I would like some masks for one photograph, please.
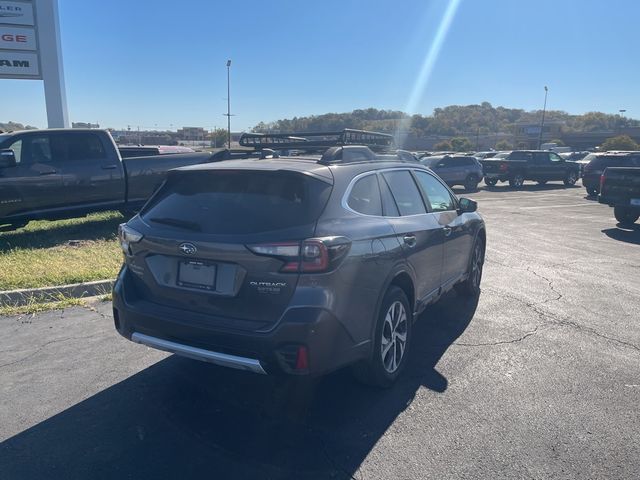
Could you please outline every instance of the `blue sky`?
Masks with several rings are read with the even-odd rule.
[[[410,109],[415,113],[430,114],[435,107],[488,101],[495,105],[531,109],[541,108],[545,85],[549,86],[548,108],[578,113],[595,110],[613,113],[625,108],[629,117],[640,118],[640,65],[636,59],[640,41],[637,33],[640,2],[635,0],[452,0],[304,1],[300,0],[223,2],[199,0],[110,1],[59,0],[65,73],[71,121],[98,122],[105,127],[178,128],[182,126],[223,127],[226,122],[226,59],[232,58],[232,130],[249,129],[258,122],[328,112],[346,112],[357,108]],[[40,81],[0,80],[0,121],[10,120],[46,127],[43,87]],[[450,28],[440,28],[448,10]],[[425,60],[432,50],[432,62],[425,67]],[[433,48],[438,36],[440,48]]]

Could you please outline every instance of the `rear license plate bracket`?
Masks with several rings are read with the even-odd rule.
[[[208,262],[193,260],[186,261],[182,260],[178,262],[177,285],[183,287],[211,291],[215,290],[217,267],[216,265]]]

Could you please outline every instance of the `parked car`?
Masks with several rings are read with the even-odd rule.
[[[432,170],[443,180],[450,186],[463,185],[466,191],[475,191],[483,176],[483,168],[479,161],[473,156],[453,155],[445,155],[441,156],[425,157],[420,162]]]
[[[478,296],[486,243],[485,225],[472,200],[456,197],[432,171],[418,163],[401,161],[397,155],[380,156],[361,146],[332,147],[320,157],[267,158],[253,162],[242,160],[191,166],[171,171],[165,184],[133,219],[121,226],[119,235],[125,262],[114,286],[113,311],[116,331],[131,341],[215,364],[263,374],[319,375],[352,364],[359,379],[380,386],[391,386],[405,366],[412,336],[412,323],[428,305],[454,287],[462,295]]]
[[[607,167],[602,174],[599,199],[599,202],[614,207],[614,215],[618,222],[625,226],[631,225],[640,218],[640,166],[631,168],[617,167]]]
[[[605,169],[611,167],[640,167],[640,152],[607,152],[603,153],[596,153],[588,155],[584,160],[589,162],[583,169],[582,183],[586,190],[588,196],[597,196],[600,192],[600,178]]]
[[[491,158],[501,152],[498,151],[485,151],[481,152],[477,152],[473,155],[480,161],[487,158]]]
[[[510,186],[514,188],[521,188],[526,180],[532,180],[542,184],[552,181],[563,181],[565,185],[570,186],[574,185],[579,177],[580,167],[573,162],[568,162],[554,152],[537,150],[516,150],[509,152],[503,152],[490,159],[486,159],[481,162],[484,170],[484,180],[487,185],[494,186],[499,181],[503,182],[508,181]]]
[[[60,129],[23,131],[0,135],[0,229],[7,230],[18,228],[35,219],[56,219],[73,217],[96,211],[116,209],[128,211],[138,209],[164,181],[167,170],[175,167],[212,161],[214,157],[207,152],[148,156],[123,160],[110,134],[105,130]]]

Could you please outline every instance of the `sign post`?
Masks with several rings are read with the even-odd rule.
[[[61,48],[57,0],[0,0],[0,78],[44,80],[45,96],[48,124],[49,128],[68,128],[69,126]]]

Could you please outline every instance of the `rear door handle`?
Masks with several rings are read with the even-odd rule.
[[[452,232],[452,228],[448,227],[444,227],[443,230],[445,237],[446,237],[450,236]]]
[[[112,170],[117,168],[117,165],[103,165],[101,168],[104,170]]]
[[[415,247],[415,246],[417,242],[415,235],[405,235],[403,238],[404,242],[407,246],[411,248]]]
[[[56,174],[58,172],[55,170],[49,170],[47,171],[43,171],[39,172],[40,177],[41,176],[50,175]]]

